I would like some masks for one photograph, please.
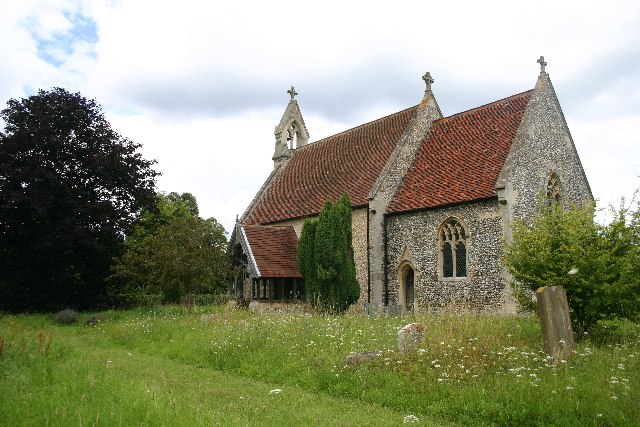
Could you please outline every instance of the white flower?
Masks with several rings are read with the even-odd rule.
[[[570,269],[567,274],[570,275],[576,275],[574,274],[578,273],[578,268],[576,267],[574,267]]]
[[[403,423],[414,423],[419,422],[419,418],[414,415],[408,415],[404,417]]]
[[[282,390],[277,388],[275,389],[270,390],[269,394],[278,394],[282,392]]]

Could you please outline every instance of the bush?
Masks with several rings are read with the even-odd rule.
[[[66,309],[56,313],[55,318],[56,322],[60,324],[66,325],[76,323],[78,319],[78,315],[77,312],[71,309]]]
[[[147,293],[141,288],[132,288],[128,292],[116,293],[112,294],[112,299],[115,307],[116,306],[124,309],[138,307],[153,308],[161,305],[163,300],[163,294]]]
[[[222,293],[216,294],[193,294],[192,296],[195,301],[195,305],[199,306],[206,305],[221,305],[226,304],[229,300],[229,295]]]
[[[597,344],[621,344],[632,343],[640,341],[640,324],[635,323],[628,319],[620,318],[599,320],[592,329],[590,336],[591,341]]]
[[[640,312],[640,216],[637,210],[633,212],[623,205],[614,215],[612,222],[607,225],[599,225],[594,220],[595,207],[592,203],[582,207],[571,206],[567,208],[555,203],[550,206],[543,205],[531,224],[519,220],[514,223],[512,242],[506,248],[504,261],[515,282],[516,296],[521,297],[529,292],[517,292],[518,285],[532,292],[543,286],[561,286],[566,290],[575,330],[581,335],[592,328],[598,321],[617,317],[634,319]],[[527,301],[523,298],[519,298],[521,303]]]

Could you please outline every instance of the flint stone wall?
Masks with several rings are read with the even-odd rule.
[[[593,200],[590,188],[555,92],[548,75],[544,74],[539,78],[511,149],[507,157],[498,181],[498,186],[505,185],[507,202],[511,211],[510,216],[531,222],[537,210],[540,195],[545,192],[551,174],[556,173],[560,180],[562,192],[562,200],[565,205],[572,204],[580,205],[587,200]]]
[[[464,205],[454,206],[399,215],[389,217],[388,226],[388,263],[387,275],[390,304],[399,304],[399,292],[401,284],[399,268],[406,260],[414,269],[415,309],[421,311],[459,308],[463,307],[475,310],[494,311],[503,306],[505,287],[508,283],[502,272],[500,261],[501,241],[503,237],[500,210],[497,199]],[[442,223],[453,216],[463,224],[467,233],[467,278],[445,279],[440,277],[440,253],[438,232]]]

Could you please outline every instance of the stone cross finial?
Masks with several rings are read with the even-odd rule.
[[[426,72],[424,76],[422,78],[424,82],[425,80],[426,88],[425,93],[430,92],[431,90],[431,86],[434,82],[434,80],[431,76],[430,72]]]
[[[537,60],[537,63],[539,63],[541,68],[541,74],[545,73],[545,68],[547,64],[548,63],[544,61],[544,57],[543,56],[539,56],[541,57]]]
[[[298,95],[298,94],[293,86],[291,86],[290,90],[287,91],[288,95],[289,93],[291,97],[291,101],[293,101],[295,96]]]

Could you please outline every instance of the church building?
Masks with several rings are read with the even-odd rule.
[[[316,217],[328,199],[335,203],[346,191],[352,202],[353,247],[358,279],[361,289],[359,303],[370,312],[392,312],[466,308],[485,311],[513,312],[517,309],[511,294],[508,275],[500,261],[502,243],[510,239],[511,225],[516,218],[532,219],[542,195],[564,204],[581,203],[592,198],[591,190],[542,57],[539,58],[540,73],[533,89],[446,117],[442,115],[432,89],[434,81],[428,72],[423,77],[427,88],[420,104],[311,143],[293,86],[289,92],[290,100],[275,131],[274,169],[237,223],[231,241],[238,273],[232,284],[232,291],[239,299],[273,305],[305,300],[304,280],[297,268],[297,243],[304,219]]]

